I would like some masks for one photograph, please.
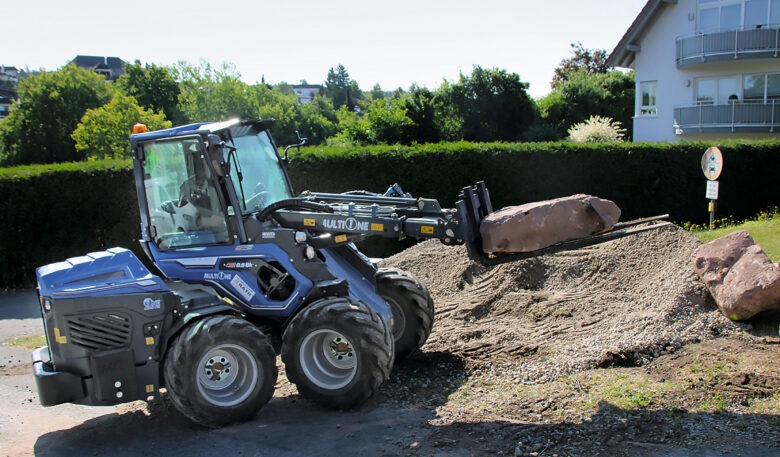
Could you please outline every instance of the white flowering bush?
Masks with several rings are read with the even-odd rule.
[[[587,121],[576,124],[569,128],[568,133],[570,141],[583,143],[600,142],[610,142],[623,141],[626,130],[622,128],[620,123],[608,117],[595,116],[591,116]]]

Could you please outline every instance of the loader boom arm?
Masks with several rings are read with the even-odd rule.
[[[396,197],[364,193],[309,193],[258,214],[258,219],[272,218],[283,226],[315,233],[313,240],[318,247],[327,247],[372,236],[400,239],[411,237],[417,239],[437,239],[448,246],[465,244],[469,258],[484,265],[493,265],[597,244],[670,224],[662,221],[669,215],[656,216],[617,224],[613,229],[587,237],[560,243],[537,251],[506,254],[488,254],[483,251],[480,223],[493,209],[488,190],[484,182],[480,180],[475,185],[463,188],[454,209],[443,209],[436,199]]]

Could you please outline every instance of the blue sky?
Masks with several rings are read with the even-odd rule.
[[[536,98],[548,93],[554,68],[570,54],[570,43],[578,41],[590,49],[613,49],[641,9],[646,0],[489,0],[473,1],[395,0],[391,2],[366,0],[230,1],[200,1],[135,0],[130,2],[83,0],[9,0],[1,7],[4,29],[0,52],[0,64],[21,68],[55,70],[77,55],[116,56],[128,61],[169,65],[181,60],[189,62],[233,63],[246,82],[253,83],[264,77],[266,82],[322,83],[329,69],[341,63],[365,91],[378,82],[386,91],[416,83],[434,89],[444,80],[455,81],[460,72],[469,74],[473,66],[497,67],[520,75],[521,80],[531,83],[529,93]]]

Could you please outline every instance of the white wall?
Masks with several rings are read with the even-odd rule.
[[[676,47],[676,37],[695,32],[695,21],[689,21],[688,14],[697,12],[697,0],[679,0],[678,4],[664,4],[655,19],[639,42],[641,49],[635,56],[634,66],[636,73],[636,105],[634,124],[634,141],[641,142],[674,141],[679,140],[674,131],[674,107],[680,104],[689,103],[692,99],[692,87],[686,87],[686,81],[690,78],[678,70],[675,63]],[[638,108],[641,104],[641,95],[638,84],[643,81],[657,81],[657,116],[639,116]]]

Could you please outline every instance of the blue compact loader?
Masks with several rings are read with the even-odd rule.
[[[392,238],[438,239],[449,245],[465,244],[470,258],[487,265],[543,254],[551,250],[501,255],[482,253],[479,222],[493,210],[485,183],[464,188],[455,209],[442,209],[435,199],[414,198],[394,184],[383,194],[359,191],[338,194],[308,192],[295,196],[287,172],[287,149],[306,143],[303,139],[279,153],[269,132],[273,120],[236,120],[202,123],[149,132],[139,123],[130,138],[139,210],[142,248],[158,272],[153,274],[129,249],[113,248],[37,268],[39,300],[48,345],[33,352],[34,375],[41,404],[50,406],[68,402],[90,405],[108,405],[157,398],[164,388],[175,407],[191,420],[212,428],[253,418],[272,397],[278,373],[275,356],[280,355],[287,376],[303,396],[330,407],[346,409],[372,397],[388,378],[395,362],[415,352],[424,344],[432,329],[434,306],[428,290],[412,275],[396,268],[379,268],[353,244],[368,235]],[[607,233],[552,248],[561,249],[593,244],[633,232],[629,222]]]

